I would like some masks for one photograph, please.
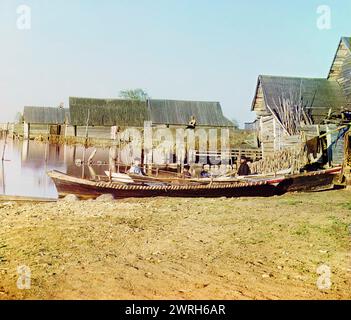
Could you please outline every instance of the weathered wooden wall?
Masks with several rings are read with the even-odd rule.
[[[265,116],[261,117],[259,123],[260,123],[259,136],[261,143],[263,158],[271,155],[278,151],[284,150],[293,147],[301,142],[300,135],[291,136],[287,134],[281,125],[274,116]]]
[[[349,52],[348,52],[343,63],[340,77],[337,80],[340,84],[342,87],[347,99],[348,103],[348,104],[351,108],[351,53]]]
[[[273,116],[264,116],[260,118],[260,128],[259,137],[261,144],[262,148],[262,152],[263,158],[267,155],[273,153],[274,151],[274,123]]]
[[[68,124],[70,121],[70,114],[69,109],[50,107],[33,107],[25,106],[23,113],[24,122],[30,124],[54,125],[59,124],[63,125],[64,124]]]
[[[344,147],[345,145],[344,136],[341,135],[343,131],[336,131],[334,130],[338,127],[335,125],[328,125],[327,128],[327,132],[331,132],[327,136],[328,152],[328,156],[329,162],[333,165],[340,165],[343,163],[344,159]]]
[[[351,107],[351,53],[350,48],[351,44],[349,38],[343,38],[339,46],[328,78],[332,80],[336,80],[339,83],[343,90],[347,100],[348,107]]]
[[[303,142],[305,142],[321,135],[326,135],[325,137],[327,142],[328,154],[328,160],[331,165],[339,165],[343,163],[344,159],[344,130],[337,130],[338,126],[334,124],[330,124],[328,125],[315,125],[305,126],[301,128],[302,132],[302,138]],[[320,157],[322,154],[322,150],[321,153],[316,157]]]

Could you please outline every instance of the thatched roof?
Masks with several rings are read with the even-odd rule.
[[[211,126],[217,126],[224,127],[233,125],[228,119],[224,117],[221,106],[219,102],[191,101],[169,100],[158,100],[152,99],[149,103],[150,105],[151,119],[153,123],[163,124],[182,125],[187,125],[192,115],[195,116],[198,125]]]
[[[69,109],[50,107],[33,107],[25,106],[23,115],[25,123],[38,124],[48,124],[50,125],[70,123],[70,114]]]
[[[84,98],[70,97],[69,101],[71,118],[71,124],[74,125],[82,126],[86,125],[88,116],[88,109],[89,111],[89,125],[98,126],[111,126],[116,125],[139,126],[143,126],[145,120],[149,120],[149,116],[146,102],[118,99],[98,99]]]
[[[198,125],[215,126],[232,126],[231,122],[223,116],[222,110],[220,104],[216,102],[186,101],[166,100],[160,100],[152,99],[145,101],[139,101],[116,99],[95,99],[71,97],[70,104],[71,124],[81,126],[86,125],[88,114],[88,110],[90,110],[90,119],[89,124],[96,126],[111,126],[115,125],[126,126],[143,126],[144,121],[151,121],[156,124],[183,125],[187,125],[192,115],[196,117]]]
[[[258,110],[276,114],[281,103],[282,99],[289,99],[292,105],[301,104],[309,113],[312,117],[314,123],[318,123],[326,117],[330,108],[334,111],[340,111],[341,107],[346,106],[346,100],[341,87],[338,82],[334,80],[307,78],[286,77],[274,76],[268,76],[260,75],[258,81],[255,98],[252,104],[252,111]]]

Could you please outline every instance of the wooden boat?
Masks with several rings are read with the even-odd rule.
[[[282,194],[288,192],[312,192],[329,190],[334,188],[335,182],[336,177],[339,177],[342,168],[339,167],[329,169],[305,173],[306,174],[299,174],[286,176],[277,186],[277,193]]]
[[[328,169],[310,172],[300,174],[296,174],[286,175],[285,176],[279,175],[269,180],[271,184],[276,184],[276,191],[278,195],[280,195],[289,192],[312,192],[329,190],[334,188],[335,182],[335,178],[338,177],[341,172],[342,167],[337,167]],[[264,181],[269,177],[265,176],[249,176],[245,177],[242,177],[242,181]]]
[[[63,197],[69,194],[74,194],[83,199],[91,198],[95,198],[103,194],[112,194],[116,199],[127,198],[164,197],[267,197],[275,195],[281,195],[287,192],[300,191],[316,191],[325,190],[333,187],[333,182],[335,175],[339,173],[342,168],[336,168],[325,170],[288,176],[270,177],[260,177],[250,176],[240,181],[236,179],[220,181],[212,180],[212,181],[176,179],[164,179],[148,177],[143,177],[142,181],[133,183],[125,183],[117,181],[95,181],[73,177],[57,171],[52,171],[47,174],[53,179],[60,197]]]
[[[47,174],[54,180],[59,196],[63,197],[69,194],[73,194],[84,199],[95,198],[103,194],[111,194],[117,199],[126,198],[165,197],[258,197],[266,197],[276,195],[276,186],[267,181],[249,182],[215,182],[203,184],[194,182],[184,183],[160,183],[160,181],[146,181],[142,183],[134,184],[125,184],[111,181],[94,181],[73,177],[57,171],[52,171]]]

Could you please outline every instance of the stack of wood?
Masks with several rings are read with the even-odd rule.
[[[345,155],[345,165],[349,167],[351,167],[351,136],[350,132],[345,135],[344,153]]]
[[[265,174],[276,174],[282,171],[286,171],[290,173],[298,173],[303,166],[308,162],[303,146],[300,143],[299,145],[276,152],[272,155],[268,155],[263,159],[259,161],[251,163],[250,166],[252,173]]]
[[[285,98],[283,94],[279,97],[279,101],[275,103],[274,112],[289,135],[297,135],[299,132],[299,128],[303,125],[309,125],[313,124],[313,120],[311,116],[307,110],[307,104],[305,104],[301,95],[296,98],[295,99],[293,94],[290,94],[290,97]]]
[[[349,191],[351,188],[351,133],[349,132],[345,134],[344,154],[344,158],[343,175],[345,179],[346,185],[346,187]]]

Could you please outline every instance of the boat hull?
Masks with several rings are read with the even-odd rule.
[[[224,197],[268,197],[276,194],[276,186],[265,183],[245,183],[208,185],[170,186],[151,186],[119,185],[112,182],[93,182],[82,179],[69,177],[63,174],[49,173],[55,184],[60,198],[72,193],[82,199],[96,198],[103,194],[109,194],[113,195],[115,199],[132,198],[167,197],[182,197],[186,198],[193,197],[209,197],[213,198]]]
[[[97,182],[74,177],[55,171],[47,173],[53,179],[60,198],[72,193],[82,199],[93,199],[105,194],[111,194],[115,199],[132,198],[167,197],[180,197],[184,198],[201,197],[213,198],[224,197],[232,198],[235,197],[268,197],[276,195],[281,195],[288,192],[305,192],[318,191],[331,189],[335,186],[333,182],[340,169],[332,169],[310,173],[296,175],[276,180],[272,180],[253,182],[216,182],[205,184],[161,185],[128,185],[111,182]]]
[[[340,172],[339,168],[335,169],[332,169],[304,174],[287,177],[281,182],[277,185],[277,192],[280,194],[291,192],[312,192],[329,190],[334,188],[334,182],[336,178]]]

